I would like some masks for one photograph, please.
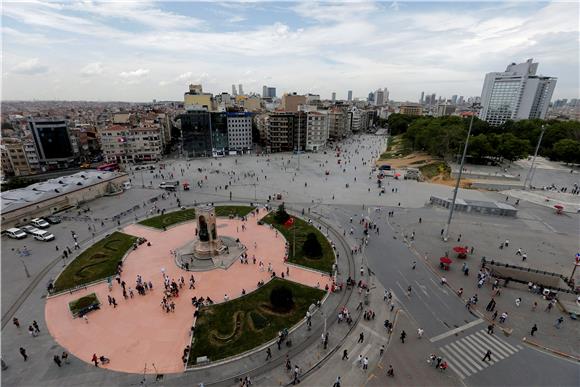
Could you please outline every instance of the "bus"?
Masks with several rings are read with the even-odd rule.
[[[115,163],[109,163],[103,164],[97,167],[97,170],[100,171],[119,171],[119,167],[118,163],[114,162]]]

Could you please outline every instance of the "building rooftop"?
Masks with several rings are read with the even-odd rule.
[[[91,170],[87,170],[67,176],[60,177],[37,183],[28,186],[24,188],[6,191],[0,194],[1,200],[1,212],[4,213],[45,200],[65,194],[102,181],[111,179],[119,174],[116,172],[110,172]]]

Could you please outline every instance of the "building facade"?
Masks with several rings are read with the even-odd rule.
[[[211,93],[203,93],[202,89],[202,85],[198,85],[190,84],[189,87],[189,91],[184,94],[184,106],[188,109],[196,106],[207,109],[209,111],[213,111],[213,99]]]
[[[423,109],[421,105],[417,104],[401,104],[399,107],[399,113],[402,114],[417,116],[421,116],[423,113]]]
[[[282,98],[282,102],[281,106],[284,112],[297,112],[299,109],[299,105],[304,105],[308,102],[306,96],[302,95],[298,95],[295,93],[290,94],[284,94]]]
[[[502,72],[494,72],[486,74],[481,97],[482,108],[480,112],[480,118],[492,125],[500,125],[509,120],[531,119],[536,118],[544,119],[546,114],[558,79],[551,77],[536,75],[539,63],[533,63],[533,59],[529,59],[525,62],[518,64],[513,63],[507,66],[506,71]]]
[[[38,155],[39,162],[43,169],[49,170],[69,167],[75,165],[75,155],[68,127],[66,120],[46,118],[29,118],[28,123],[29,129],[32,135]]]
[[[155,161],[160,160],[162,155],[162,135],[161,130],[158,126],[144,127],[134,127],[118,125],[111,125],[101,131],[101,136],[102,152],[106,162],[129,163]]]
[[[251,113],[243,112],[245,113],[227,113],[228,146],[230,152],[247,153],[252,150],[252,125],[253,119]]]
[[[328,113],[319,111],[310,111],[306,113],[306,140],[305,149],[308,151],[317,151],[324,148],[329,137],[329,126]]]
[[[187,111],[183,114],[178,115],[176,119],[179,123],[180,129],[180,136],[179,140],[182,152],[187,157],[193,157],[208,156],[212,155],[212,142],[210,118],[210,113],[205,109],[193,109]]]

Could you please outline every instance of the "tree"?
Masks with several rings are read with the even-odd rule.
[[[308,257],[313,258],[318,258],[322,256],[322,247],[315,233],[308,233],[306,240],[303,245],[302,250],[304,254]]]
[[[271,290],[270,297],[270,302],[274,310],[283,311],[288,311],[293,307],[294,303],[293,298],[293,294],[291,289],[284,285],[278,285]]]
[[[580,142],[570,139],[562,139],[555,143],[552,150],[551,154],[553,159],[560,160],[569,163],[576,162],[580,161]]]
[[[479,135],[472,137],[469,142],[468,149],[468,154],[475,159],[482,159],[489,156],[493,156],[494,153],[486,135],[484,134],[479,134]]]
[[[281,203],[278,207],[277,211],[276,211],[274,216],[275,220],[278,224],[284,224],[290,217],[290,215],[286,212],[285,208],[284,203]]]
[[[510,133],[505,133],[500,136],[499,155],[505,159],[512,161],[522,158],[528,155],[530,147],[530,142],[527,140],[517,138],[514,134]]]

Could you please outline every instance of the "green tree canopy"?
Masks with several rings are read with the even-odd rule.
[[[553,145],[552,153],[553,157],[563,161],[567,163],[580,162],[580,142],[570,139],[561,139]]]

